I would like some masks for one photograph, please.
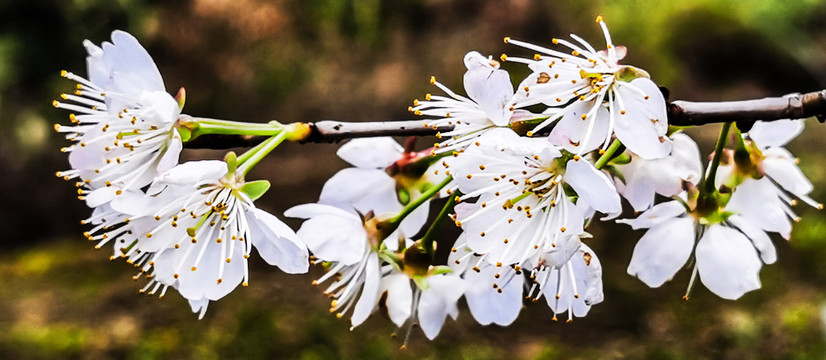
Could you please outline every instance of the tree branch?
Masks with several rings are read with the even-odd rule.
[[[667,112],[670,125],[681,126],[697,126],[714,123],[737,122],[741,130],[747,130],[756,120],[769,121],[784,119],[796,119],[816,116],[821,123],[826,121],[826,89],[816,92],[750,100],[715,102],[694,102],[678,100],[667,104]],[[453,126],[443,126],[435,129],[425,126],[431,119],[370,122],[347,122],[327,120],[310,123],[312,129],[311,134],[302,142],[321,143],[326,142],[333,143],[344,139],[385,136],[430,136],[452,130]],[[254,146],[262,141],[264,137],[240,136],[222,136],[206,135],[185,144],[187,148],[201,148],[224,149],[235,147]]]

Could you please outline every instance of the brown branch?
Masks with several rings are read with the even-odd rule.
[[[826,119],[826,89],[818,92],[740,101],[710,102],[693,102],[678,100],[668,104],[667,109],[669,124],[679,126],[697,126],[714,123],[737,122],[741,129],[746,130],[757,120],[769,121],[783,119],[796,119],[816,116],[821,123]],[[328,142],[336,142],[344,139],[385,136],[431,136],[452,130],[452,126],[444,126],[434,129],[425,125],[430,119],[416,120],[365,122],[347,122],[327,120],[310,123],[312,130],[310,135],[303,142],[319,143]],[[262,141],[264,137],[204,135],[186,144],[187,148],[203,148],[224,149],[234,147],[254,146]]]
[[[816,116],[822,123],[826,117],[826,89],[818,92],[791,95],[783,97],[770,97],[752,100],[717,102],[702,102],[674,101],[668,105],[668,112],[669,124],[680,126],[695,126],[713,123],[732,122],[753,122],[758,120],[769,121],[783,119],[796,119]]]

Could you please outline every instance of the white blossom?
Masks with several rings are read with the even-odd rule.
[[[599,211],[607,213],[615,213],[621,211],[619,196],[609,178],[585,159],[577,156],[564,156],[559,150],[544,139],[521,138],[512,132],[504,130],[490,132],[480,139],[478,146],[472,146],[445,164],[462,194],[461,203],[456,206],[456,221],[468,235],[467,244],[473,251],[485,255],[487,261],[498,266],[515,264],[520,265],[537,253],[547,251],[565,236],[583,234],[584,215],[581,211],[584,206],[576,206],[570,197],[577,196],[578,200]],[[577,194],[566,193],[567,185]],[[464,202],[475,198],[475,203]]]
[[[70,170],[57,172],[57,175],[66,179],[79,179],[79,193],[84,196],[89,206],[94,207],[107,202],[124,191],[137,190],[147,185],[159,174],[175,166],[182,148],[181,138],[174,126],[180,114],[179,104],[165,89],[160,73],[150,56],[132,35],[122,31],[114,31],[112,35],[112,43],[104,42],[101,48],[87,40],[83,42],[87,50],[88,79],[65,71],[61,75],[77,82],[77,89],[74,94],[61,94],[63,101],[54,101],[54,106],[72,111],[70,118],[73,124],[68,126],[55,125],[56,130],[66,135],[74,144],[62,150],[69,153]]]
[[[146,194],[131,192],[114,199],[101,211],[88,220],[91,224],[102,220],[102,225],[87,234],[93,240],[99,240],[98,247],[110,242],[115,243],[115,253],[127,258],[151,279],[143,291],[153,293],[160,289],[163,293],[170,286],[178,290],[182,296],[199,305],[197,309],[206,310],[205,300],[219,300],[240,284],[247,286],[249,279],[248,259],[254,246],[265,261],[288,273],[305,273],[308,268],[307,248],[290,228],[274,216],[255,207],[249,195],[247,185],[238,174],[228,173],[227,163],[220,161],[197,161],[184,163],[160,175],[149,188]]]
[[[606,49],[598,51],[591,45],[576,35],[571,35],[575,42],[553,38],[552,43],[569,48],[571,53],[550,49],[505,37],[505,42],[526,48],[537,52],[533,59],[506,57],[508,61],[526,63],[533,72],[518,86],[516,108],[542,103],[550,107],[546,113],[551,116],[532,131],[536,132],[558,120],[550,135],[552,142],[578,155],[584,154],[600,147],[607,148],[614,134],[631,151],[645,159],[664,158],[670,151],[670,142],[666,135],[668,124],[665,100],[656,84],[650,80],[648,74],[639,69],[617,63],[626,55],[626,48],[614,46],[602,16],[596,18],[604,33]]]
[[[747,213],[737,214],[728,205],[721,213],[729,212],[725,221],[709,223],[687,212],[687,207],[680,199],[656,205],[635,219],[617,221],[629,224],[634,229],[649,228],[637,244],[627,270],[629,274],[638,278],[650,287],[658,287],[673,277],[675,273],[687,263],[693,252],[696,260],[694,267],[702,282],[712,292],[725,299],[736,299],[747,292],[760,288],[759,273],[763,263],[770,264],[776,261],[776,251],[767,234],[758,226],[759,220]],[[749,192],[748,197],[757,197],[757,201],[771,199],[771,194]]]
[[[631,159],[628,164],[616,166],[624,178],[624,182],[617,182],[617,189],[629,202],[636,211],[644,211],[654,205],[655,193],[668,197],[678,196],[684,189],[683,183],[697,185],[702,178],[703,172],[699,150],[696,144],[689,136],[682,133],[676,133],[670,137],[673,143],[671,153],[664,158],[648,160],[631,153]]]

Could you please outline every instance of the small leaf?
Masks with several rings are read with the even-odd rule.
[[[271,186],[270,182],[266,180],[256,180],[258,181],[246,182],[239,190],[246,194],[254,201],[261,197]]]

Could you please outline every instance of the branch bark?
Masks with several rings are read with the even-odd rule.
[[[739,101],[709,102],[694,102],[678,100],[667,104],[667,112],[670,125],[681,126],[699,126],[713,123],[736,122],[742,130],[747,130],[756,120],[769,121],[784,119],[796,119],[816,116],[821,123],[826,120],[826,89],[817,92]],[[452,126],[444,126],[434,129],[425,125],[430,119],[370,122],[349,122],[326,120],[310,123],[313,132],[303,141],[313,143],[336,142],[344,139],[385,136],[430,136],[452,130]],[[263,141],[264,137],[238,136],[224,136],[206,135],[185,144],[187,148],[201,148],[224,149],[235,147],[253,146]]]

